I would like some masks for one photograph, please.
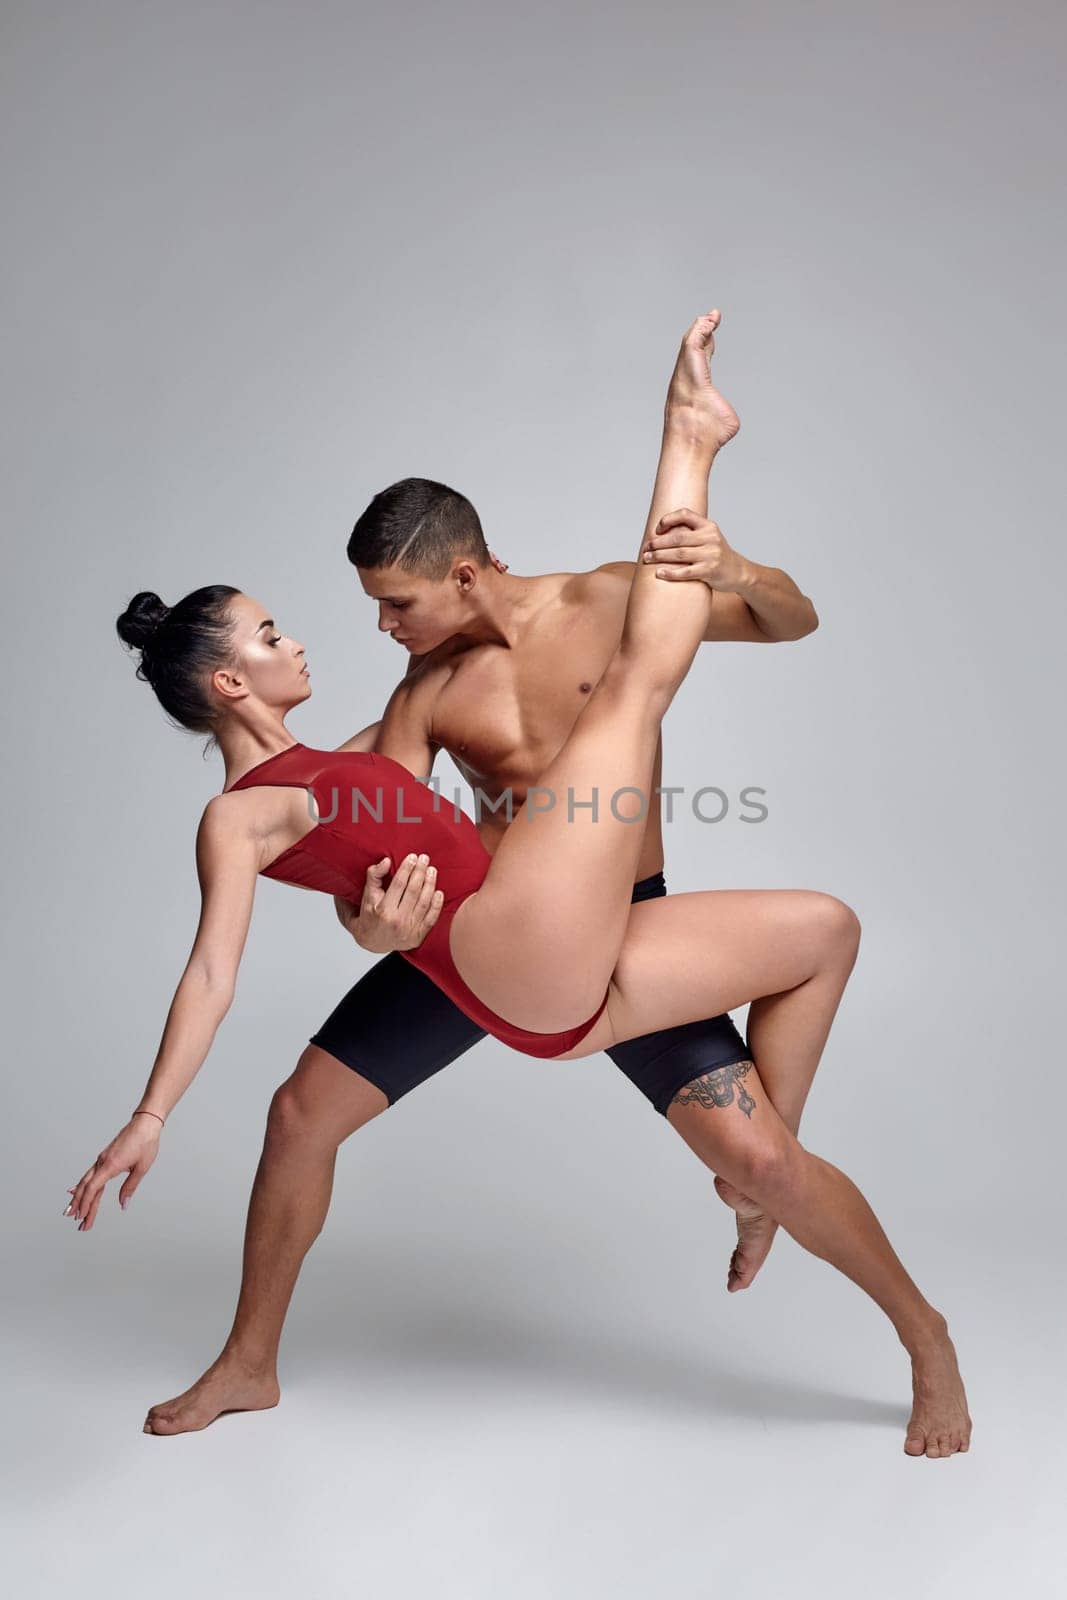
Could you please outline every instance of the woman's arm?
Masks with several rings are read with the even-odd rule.
[[[155,1158],[162,1124],[195,1076],[211,1048],[216,1031],[232,1002],[237,974],[251,918],[259,860],[259,843],[237,823],[232,810],[219,796],[208,803],[197,834],[196,857],[201,893],[201,915],[193,947],[169,1010],[160,1045],[144,1092],[128,1123],[98,1157],[74,1189],[66,1213],[80,1220],[80,1232],[91,1227],[108,1181],[122,1172],[130,1174],[119,1193],[123,1208]]]
[[[340,751],[364,753],[372,753],[375,749],[378,734],[381,727],[381,720],[369,726],[352,736],[337,748]]]
[[[237,974],[251,920],[259,858],[259,843],[236,823],[221,795],[210,802],[204,812],[196,842],[196,862],[201,891],[201,913],[194,944],[170,1008],[156,1059],[139,1105],[166,1117],[186,1090],[208,1054],[216,1032],[233,1001]]]

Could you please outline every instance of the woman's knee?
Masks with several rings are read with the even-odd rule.
[[[831,959],[847,961],[851,965],[856,960],[861,936],[861,925],[858,915],[847,903],[830,894],[813,891],[809,894],[809,914],[825,955]]]

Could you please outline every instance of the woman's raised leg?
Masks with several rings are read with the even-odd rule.
[[[515,1024],[545,1033],[575,1025],[599,1005],[624,936],[650,790],[660,723],[708,627],[713,592],[703,584],[664,584],[639,559],[635,568],[620,647],[560,751],[527,799],[500,844],[483,887],[460,908],[451,929],[451,953],[463,978],[487,1005]],[[680,501],[701,516],[706,507],[707,479],[719,442],[715,430],[730,409],[708,382],[707,369],[719,316],[714,311],[696,321],[683,342],[668,398],[663,449],[646,534]]]

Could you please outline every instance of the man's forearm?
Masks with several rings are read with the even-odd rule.
[[[801,592],[792,578],[781,569],[763,566],[744,557],[744,574],[735,592],[744,600],[760,628],[771,640],[784,641],[799,639],[815,631],[819,623],[817,612],[811,600]]]

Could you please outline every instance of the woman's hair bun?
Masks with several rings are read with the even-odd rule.
[[[167,617],[171,609],[154,592],[144,591],[135,595],[124,612],[117,619],[116,626],[119,636],[127,645],[144,650],[160,625]]]

